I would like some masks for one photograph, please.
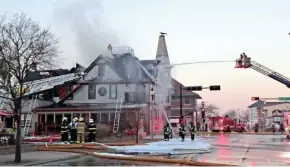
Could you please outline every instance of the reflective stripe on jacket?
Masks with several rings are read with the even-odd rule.
[[[184,127],[180,127],[179,130],[180,133],[185,134],[186,132]]]
[[[68,127],[68,126],[66,122],[62,122],[61,127],[61,133],[67,133],[69,128]]]
[[[88,130],[88,132],[93,133],[95,133],[97,129],[95,124],[94,123],[90,123],[87,128]]]

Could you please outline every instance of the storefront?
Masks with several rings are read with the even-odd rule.
[[[38,135],[58,133],[60,133],[60,128],[63,117],[66,117],[68,120],[68,122],[71,122],[74,117],[82,117],[87,124],[89,121],[89,119],[93,119],[95,123],[100,123],[109,125],[109,126],[113,127],[115,116],[115,109],[111,108],[112,109],[101,109],[75,108],[56,108],[52,109],[36,109],[35,119],[32,118],[32,123],[36,126],[33,126],[34,132]],[[120,129],[122,129],[121,126],[126,127],[130,124],[135,124],[137,119],[137,110],[139,109],[133,108],[126,108],[121,111],[120,122]]]

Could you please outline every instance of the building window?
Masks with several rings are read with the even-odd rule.
[[[184,104],[190,104],[190,100],[189,97],[185,97],[184,100]]]
[[[110,87],[110,99],[116,99],[117,97],[117,85],[113,84],[111,84]]]
[[[135,92],[125,92],[125,101],[123,102],[128,103],[134,103],[135,101]]]
[[[73,86],[71,85],[72,86],[68,86],[68,92],[66,93],[70,93],[73,89]],[[68,100],[73,100],[73,93],[71,93],[68,98]]]
[[[100,77],[105,76],[105,64],[102,64],[98,65],[98,76]]]
[[[28,127],[32,127],[31,126],[32,115],[30,114],[24,113],[26,114],[22,114],[21,117],[21,122],[20,120],[21,127],[24,127],[26,123],[27,128]],[[26,122],[27,120],[27,124]]]
[[[96,85],[94,84],[89,84],[88,87],[88,99],[96,99]]]

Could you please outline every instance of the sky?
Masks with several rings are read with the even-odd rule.
[[[110,0],[96,1],[88,0],[82,1],[78,0],[64,0],[60,1],[52,0],[41,1],[31,0],[1,0],[0,12],[10,15],[16,12],[23,12],[43,26],[50,26],[52,31],[58,36],[61,42],[60,47],[60,53],[63,61],[61,68],[69,68],[76,63],[80,63],[86,66],[95,59],[99,50],[107,47],[108,43],[116,46],[125,45],[134,48],[135,55],[140,59],[155,59],[159,32],[167,32],[166,40],[171,63],[178,63],[199,61],[224,60],[236,60],[243,51],[255,61],[290,78],[288,62],[290,64],[290,18],[290,0],[235,0],[178,0]],[[173,67],[172,76],[187,86],[198,86],[221,85],[221,91],[211,91],[205,90],[198,92],[206,102],[214,104],[220,107],[221,113],[233,108],[245,108],[252,103],[251,97],[256,96],[264,98],[289,97],[289,88],[251,69],[234,69],[235,63],[213,63],[211,64],[197,64]]]

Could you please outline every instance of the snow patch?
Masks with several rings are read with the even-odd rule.
[[[158,153],[175,154],[186,151],[187,152],[191,151],[194,152],[198,151],[201,152],[209,152],[211,147],[211,146],[207,140],[201,139],[197,139],[194,141],[192,141],[188,138],[186,138],[184,142],[182,142],[178,139],[172,139],[169,141],[162,141],[149,143],[146,145],[125,146],[108,146],[108,148],[117,150],[117,151],[121,152],[130,153],[134,152],[135,153]]]
[[[108,153],[104,153],[94,152],[94,154],[98,155],[111,156],[118,156],[125,157],[129,157],[129,155],[120,154]]]

